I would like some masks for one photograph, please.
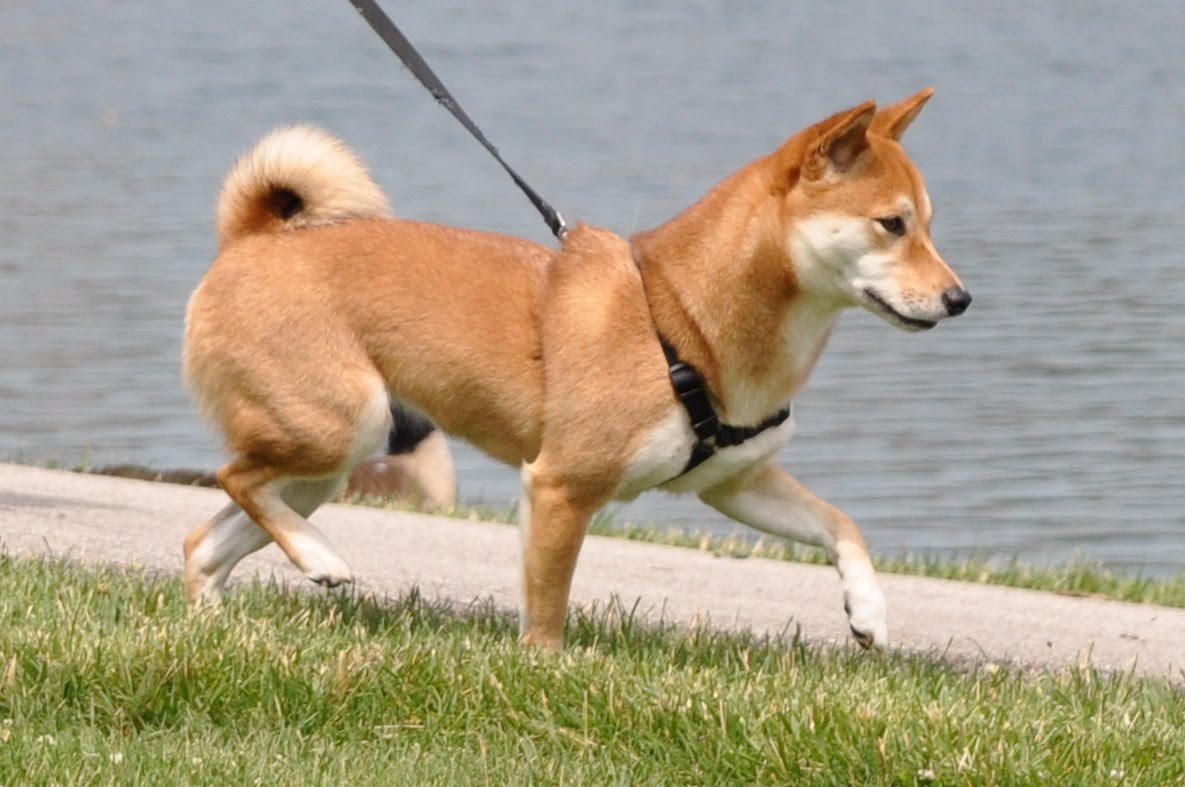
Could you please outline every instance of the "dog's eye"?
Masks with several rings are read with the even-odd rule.
[[[899,216],[889,216],[891,217],[877,218],[876,221],[887,231],[896,236],[901,236],[905,234],[906,228],[903,218]]]

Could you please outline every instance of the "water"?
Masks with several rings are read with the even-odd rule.
[[[934,240],[976,296],[968,314],[924,335],[904,335],[862,311],[846,315],[797,407],[799,431],[782,460],[807,485],[857,518],[876,552],[983,553],[1041,561],[1081,555],[1157,575],[1185,568],[1185,345],[1185,62],[1179,56],[1185,9],[1180,3],[827,3],[803,11],[759,9],[745,3],[627,3],[389,3],[390,10],[500,150],[566,215],[626,232],[655,225],[687,206],[718,180],[808,123],[869,97],[893,101],[931,83],[939,90],[905,141],[925,174],[936,209]],[[239,152],[275,124],[310,119],[341,134],[361,153],[401,215],[549,239],[545,227],[493,161],[414,83],[344,1],[89,3],[71,0],[53,4],[6,4],[0,15],[0,455],[20,460],[214,467],[220,462],[218,440],[201,425],[178,379],[184,303],[214,253],[212,209],[221,177]],[[464,497],[502,505],[516,498],[518,475],[455,443]],[[618,515],[732,529],[695,500],[648,494]]]

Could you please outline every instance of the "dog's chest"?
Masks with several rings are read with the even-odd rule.
[[[626,467],[614,496],[617,500],[631,500],[646,490],[658,487],[671,492],[701,492],[755,464],[774,456],[789,440],[794,430],[794,418],[790,417],[778,426],[766,430],[738,445],[720,448],[708,459],[687,473],[683,473],[696,440],[686,410],[675,408],[651,430]]]

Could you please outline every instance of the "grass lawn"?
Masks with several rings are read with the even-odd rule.
[[[1180,784],[1185,777],[1185,694],[1162,681],[1081,670],[1027,674],[993,667],[966,672],[921,657],[867,653],[640,623],[624,607],[586,611],[571,618],[569,648],[557,655],[519,647],[512,617],[484,606],[452,611],[412,595],[385,603],[343,594],[309,594],[261,584],[238,585],[222,609],[189,615],[179,579],[120,570],[81,568],[59,560],[0,557],[0,784],[288,785],[769,784]]]

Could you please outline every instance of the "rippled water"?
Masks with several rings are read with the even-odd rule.
[[[1156,574],[1185,568],[1185,492],[1177,479],[1185,457],[1185,259],[1185,61],[1178,56],[1185,9],[1180,3],[827,3],[802,10],[757,10],[745,3],[625,3],[415,4],[387,1],[390,10],[501,151],[566,215],[627,232],[661,223],[721,178],[810,121],[869,97],[890,102],[930,83],[939,91],[906,139],[936,203],[935,240],[976,296],[969,313],[925,335],[903,335],[864,312],[845,316],[796,411],[800,431],[782,458],[803,481],[860,520],[875,551],[982,552],[1042,561],[1077,553]],[[138,461],[164,466],[216,466],[221,453],[180,387],[177,362],[185,301],[214,252],[212,208],[221,176],[237,154],[274,124],[311,119],[338,132],[363,154],[401,215],[548,238],[546,229],[498,168],[398,65],[344,1],[97,3],[7,4],[0,16],[0,455],[26,461]],[[464,497],[500,504],[516,498],[517,475],[456,444]],[[620,515],[731,528],[693,500],[650,494]]]

